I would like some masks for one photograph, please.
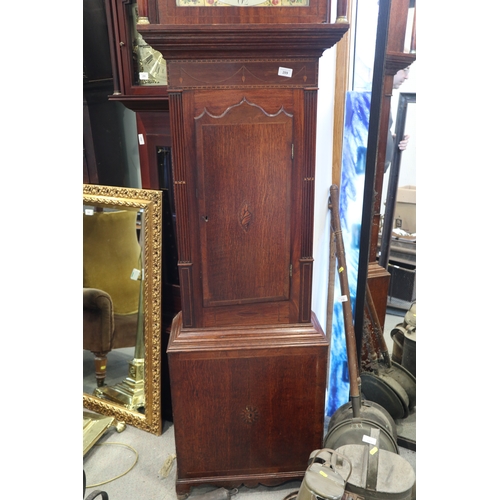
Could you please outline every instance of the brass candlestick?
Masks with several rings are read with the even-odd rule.
[[[141,275],[140,291],[138,311],[138,321],[136,342],[134,354],[134,358],[129,363],[129,367],[128,376],[121,382],[113,386],[105,386],[96,388],[94,392],[95,396],[114,402],[121,404],[130,410],[137,411],[144,407],[145,402],[144,383],[144,322],[143,299],[143,281]]]

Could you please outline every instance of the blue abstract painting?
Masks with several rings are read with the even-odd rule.
[[[341,181],[339,189],[339,208],[343,241],[345,249],[347,272],[351,302],[353,309],[353,318],[355,315],[354,308],[356,297],[360,236],[364,190],[367,145],[368,137],[369,115],[371,92],[360,92],[352,91],[347,93],[346,99]],[[342,309],[340,286],[338,273],[336,274],[331,339],[329,381],[327,393],[326,414],[329,418],[341,406],[349,401],[349,380],[345,336],[345,328]]]

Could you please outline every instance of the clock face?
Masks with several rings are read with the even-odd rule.
[[[217,26],[231,24],[315,24],[330,24],[331,10],[331,0],[160,0],[157,12],[157,22],[161,25],[214,25],[214,31],[218,30]]]
[[[176,5],[182,7],[223,7],[227,6],[240,7],[305,7],[309,6],[309,0],[176,0]]]

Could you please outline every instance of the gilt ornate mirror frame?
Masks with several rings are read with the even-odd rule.
[[[145,408],[144,414],[127,409],[119,405],[86,393],[83,394],[83,407],[103,415],[113,416],[118,420],[159,436],[162,430],[161,409],[161,274],[161,242],[162,212],[161,205],[162,195],[160,191],[83,184],[83,204],[108,208],[132,208],[143,211],[142,225],[144,246],[143,255],[144,275],[143,279],[144,321],[144,386]]]

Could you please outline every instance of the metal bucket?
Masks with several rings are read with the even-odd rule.
[[[351,444],[340,447],[337,451],[352,463],[352,473],[346,482],[344,499],[355,500],[359,499],[368,500],[412,500],[416,480],[415,471],[409,462],[399,455],[382,449],[378,445],[377,431],[373,431],[365,444]]]
[[[416,330],[411,331],[406,331],[403,345],[402,366],[405,368],[416,378]]]
[[[369,400],[377,402],[381,406],[390,414],[394,420],[406,418],[409,413],[409,399],[408,395],[402,386],[393,378],[382,374],[378,375],[367,372],[361,374],[363,393]]]
[[[397,363],[405,367],[416,378],[416,369],[410,370],[408,366],[415,366],[415,350],[413,350],[413,360],[411,359],[412,355],[411,351],[413,346],[409,346],[409,351],[407,354],[408,360],[407,358],[408,367],[403,362],[405,341],[409,333],[410,335],[410,342],[416,340],[416,301],[411,304],[411,305],[405,315],[403,323],[396,325],[390,334],[391,338],[393,341],[393,349],[391,359]]]
[[[405,315],[404,320],[405,324],[407,325],[410,330],[412,330],[416,329],[416,302],[417,301],[413,302]]]
[[[346,480],[350,477],[352,470],[352,466],[349,460],[333,450],[324,448],[326,449],[316,450],[310,455],[309,464],[297,495],[297,500],[341,500],[344,496]]]
[[[393,342],[391,360],[399,364],[403,363],[402,362],[403,348],[404,343],[405,335],[404,323],[399,323],[401,324],[396,325],[390,333],[391,338]]]
[[[373,401],[372,402],[362,398],[360,408],[360,416],[371,421],[375,421],[385,429],[395,442],[397,441],[397,427],[395,422],[387,410]],[[329,421],[327,437],[331,430],[341,422],[350,419],[353,415],[352,402],[348,402],[339,408],[338,408]],[[335,449],[335,446],[327,445],[325,439],[325,447]],[[388,449],[392,450],[392,446]]]
[[[358,418],[352,417],[341,421],[329,430],[324,441],[324,446],[338,450],[343,446],[351,443],[362,444],[367,435],[370,435],[372,430],[380,431],[379,448],[398,454],[398,448],[397,441],[386,429],[386,428],[377,422],[364,418]]]

